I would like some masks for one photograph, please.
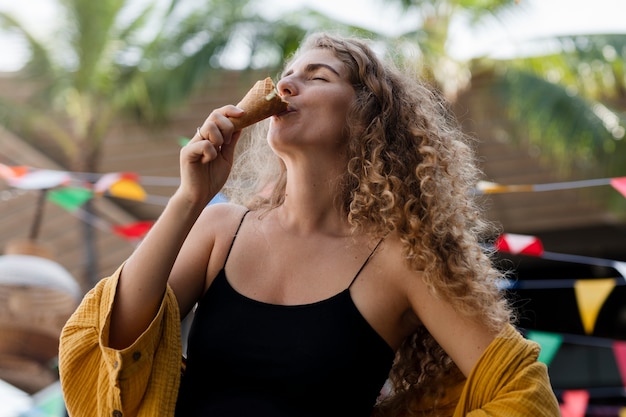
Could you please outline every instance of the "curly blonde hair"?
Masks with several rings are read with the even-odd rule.
[[[394,234],[401,239],[405,262],[413,270],[420,271],[433,294],[452,303],[458,311],[486,324],[497,331],[513,319],[512,310],[496,282],[505,274],[495,268],[490,254],[480,242],[492,235],[493,225],[485,221],[473,191],[480,174],[476,162],[471,139],[461,131],[445,101],[428,85],[380,59],[364,40],[337,36],[326,33],[317,33],[308,36],[298,52],[319,48],[331,50],[347,69],[357,97],[348,115],[348,168],[340,182],[340,201],[354,230],[378,237]],[[401,345],[390,373],[391,393],[377,403],[375,416],[444,415],[446,387],[458,386],[465,378],[423,325]],[[224,192],[231,198],[241,201],[242,183],[256,192],[255,199],[245,201],[250,208],[275,207],[283,203],[286,178],[285,168],[262,141],[247,140]],[[272,171],[261,173],[250,165],[263,168],[272,167]],[[251,156],[263,161],[250,161]]]

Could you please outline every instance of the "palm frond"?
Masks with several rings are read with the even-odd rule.
[[[542,151],[544,157],[558,162],[562,170],[569,171],[575,168],[588,169],[595,166],[609,163],[613,157],[616,147],[619,146],[621,137],[616,137],[616,127],[623,123],[623,116],[600,103],[583,97],[568,90],[562,85],[550,82],[534,73],[509,68],[503,76],[498,78],[493,84],[494,90],[506,109],[507,115],[519,129],[520,135],[531,145]]]
[[[43,42],[38,39],[20,22],[13,16],[5,12],[0,12],[0,26],[5,30],[16,33],[26,41],[31,56],[24,73],[36,78],[46,77],[54,72],[50,53]]]

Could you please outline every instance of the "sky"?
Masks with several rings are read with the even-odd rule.
[[[626,33],[626,20],[623,16],[626,9],[625,0],[519,0],[519,11],[513,14],[502,22],[492,22],[477,29],[469,29],[460,21],[452,27],[449,51],[452,56],[461,59],[467,59],[477,55],[506,56],[523,52],[523,42],[534,37],[551,36],[557,34],[592,33]],[[267,0],[261,3],[267,15],[278,14],[306,6],[315,9],[346,23],[361,25],[391,35],[397,35],[418,25],[417,17],[400,13],[397,9],[381,0],[292,0],[288,3],[280,0]],[[22,21],[27,22],[36,35],[46,36],[54,19],[54,0],[0,0],[0,10],[12,12]],[[13,71],[19,68],[27,56],[20,42],[0,32],[0,71]]]
[[[480,55],[505,56],[521,52],[524,41],[534,38],[562,34],[593,33],[626,33],[626,20],[624,14],[626,7],[625,0],[520,0],[520,11],[502,22],[493,22],[477,30],[470,30],[460,21],[453,27],[449,54],[460,59],[465,59]],[[397,35],[418,25],[417,19],[400,13],[380,0],[291,0],[288,7],[281,0],[266,0],[263,4],[266,10],[279,13],[305,6],[313,8],[346,23],[360,25],[390,35]],[[44,36],[49,33],[50,23],[54,21],[53,0],[0,0],[0,10],[10,12],[29,25],[35,35]],[[19,68],[27,56],[20,43],[6,34],[0,33],[0,71],[13,71]],[[16,417],[19,409],[24,410],[30,403],[25,394],[8,387],[0,381],[0,417]]]

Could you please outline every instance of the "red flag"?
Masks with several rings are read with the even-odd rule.
[[[25,175],[29,172],[29,168],[26,166],[8,166],[0,163],[0,177],[5,178],[3,179],[17,178]]]
[[[586,390],[568,390],[563,393],[563,403],[560,407],[562,417],[585,417],[589,399],[589,392]]]
[[[154,222],[152,221],[140,221],[133,224],[122,226],[117,225],[113,227],[113,231],[118,234],[126,238],[131,239],[138,239],[143,237],[149,230],[152,226]]]
[[[533,256],[541,256],[543,253],[543,246],[540,240],[535,236],[515,234],[505,233],[507,234],[500,235],[496,240],[494,246],[498,251],[507,252],[514,254],[521,254]]]
[[[626,196],[626,177],[618,177],[620,178],[615,178],[611,179],[610,183],[612,187],[622,194],[625,198]]]
[[[621,377],[623,386],[626,386],[626,341],[617,341],[617,340],[613,342],[613,351],[617,365],[620,372]]]

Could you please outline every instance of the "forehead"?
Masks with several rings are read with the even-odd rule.
[[[345,78],[347,75],[347,71],[342,61],[338,59],[330,49],[326,48],[313,48],[305,51],[301,53],[291,62],[288,65],[284,70],[284,74],[305,70],[315,64],[323,64],[332,67],[340,76]]]

